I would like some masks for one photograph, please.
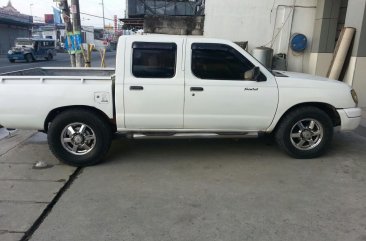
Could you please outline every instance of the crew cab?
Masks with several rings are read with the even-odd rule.
[[[356,92],[348,85],[339,81],[303,74],[268,70],[259,62],[236,44],[226,40],[184,36],[144,35],[146,36],[124,36],[119,39],[116,61],[116,69],[80,68],[38,68],[8,73],[0,76],[0,124],[8,128],[37,129],[48,134],[49,147],[56,157],[68,164],[78,166],[94,165],[102,161],[110,146],[112,138],[116,132],[127,137],[155,136],[184,137],[208,135],[212,137],[247,135],[261,133],[270,134],[274,136],[280,148],[295,158],[312,158],[320,156],[330,147],[334,130],[348,131],[356,128],[361,122],[361,109],[357,107],[358,103]]]
[[[32,62],[36,60],[44,60],[42,59],[51,60],[56,56],[55,40],[49,39],[25,38],[17,38],[15,41],[15,46],[9,50],[7,55],[9,62],[13,63],[18,60],[24,60],[28,62]]]

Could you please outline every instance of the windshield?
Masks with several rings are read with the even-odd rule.
[[[15,44],[18,48],[19,47],[23,46],[32,47],[33,43],[31,40],[16,40]]]

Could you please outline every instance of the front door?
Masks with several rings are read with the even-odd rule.
[[[126,39],[126,46],[132,50],[132,58],[126,58],[125,67],[124,101],[125,107],[125,127],[129,129],[176,129],[183,128],[184,85],[184,73],[182,68],[183,50],[183,39],[178,39],[171,42],[161,43],[163,42],[135,42],[131,39]],[[130,51],[125,52],[130,54]]]
[[[278,100],[278,90],[276,82],[273,76],[261,66],[261,73],[257,80],[245,80],[244,76],[245,72],[252,69],[259,64],[243,50],[238,47],[231,46],[229,44],[221,44],[198,42],[194,39],[187,40],[186,65],[186,80],[185,97],[184,120],[184,125],[185,129],[200,129],[230,131],[251,131],[264,130],[270,126],[276,111]]]

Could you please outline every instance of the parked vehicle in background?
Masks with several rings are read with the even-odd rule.
[[[8,52],[8,56],[9,62],[13,63],[17,60],[21,60],[29,62],[46,59],[47,60],[52,60],[56,55],[55,40],[49,39],[22,38],[17,38],[15,41],[15,47],[12,47]]]
[[[183,36],[121,36],[117,48],[116,69],[70,68],[40,68],[24,70],[0,75],[0,124],[8,128],[35,129],[48,133],[48,140],[51,151],[63,162],[77,166],[85,166],[99,163],[108,151],[114,134],[119,133],[131,138],[148,137],[203,137],[242,136],[261,133],[273,134],[280,148],[295,158],[312,158],[320,156],[331,146],[334,128],[347,131],[357,128],[361,120],[361,109],[357,107],[358,101],[356,92],[345,83],[320,77],[297,73],[270,71],[235,43],[225,40]]]

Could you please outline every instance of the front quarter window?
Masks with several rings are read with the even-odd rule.
[[[192,46],[192,67],[191,65],[192,72],[195,76],[201,79],[216,80],[225,80],[244,81],[244,77],[246,72],[251,70],[255,67],[252,63],[236,50],[230,46],[222,44],[208,43],[193,43]],[[262,82],[265,77],[262,73],[260,77]]]

